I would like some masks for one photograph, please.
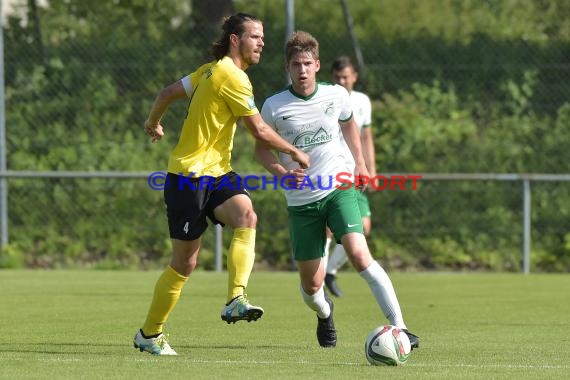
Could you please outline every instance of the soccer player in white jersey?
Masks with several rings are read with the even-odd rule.
[[[294,146],[308,154],[312,165],[305,170],[283,153],[278,157],[263,143],[256,143],[256,156],[266,169],[283,181],[289,178],[293,188],[284,192],[288,203],[289,225],[293,253],[300,275],[301,284],[300,289],[303,300],[317,315],[317,339],[321,347],[335,347],[338,340],[333,320],[333,302],[325,294],[323,284],[325,275],[324,246],[326,239],[325,226],[329,226],[336,239],[341,241],[351,262],[360,275],[368,284],[384,315],[390,323],[406,331],[414,348],[419,346],[419,338],[407,330],[393,285],[386,273],[370,254],[363,232],[354,186],[347,186],[342,190],[335,187],[344,185],[337,178],[338,173],[348,173],[346,151],[342,148],[341,132],[355,159],[354,175],[368,175],[361,147],[359,133],[353,117],[348,91],[340,85],[316,83],[316,74],[320,68],[318,41],[307,32],[297,31],[286,42],[286,66],[293,84],[267,99],[262,107],[261,116],[280,135]]]
[[[370,178],[376,177],[375,151],[371,129],[372,113],[371,103],[369,97],[364,93],[354,90],[354,86],[358,79],[358,73],[350,57],[346,56],[339,56],[333,62],[331,67],[332,81],[344,87],[350,93],[350,99],[353,111],[353,116],[359,130],[363,154],[366,166],[370,174]],[[348,260],[343,245],[337,243],[328,257],[326,268],[325,285],[327,289],[332,295],[339,297],[343,294],[336,281],[337,272]],[[365,192],[357,192],[357,200],[362,219],[362,224],[365,237],[370,236],[371,226],[371,211],[368,199]],[[329,253],[329,249],[332,239],[332,235],[327,228],[327,239],[325,247],[325,255]],[[347,163],[352,169],[355,164],[352,155],[347,153]],[[374,191],[374,187],[368,186],[367,191]],[[342,138],[345,149],[349,150],[343,138]]]

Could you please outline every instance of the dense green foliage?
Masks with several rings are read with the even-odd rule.
[[[570,51],[570,2],[513,0],[463,1],[363,0],[348,1],[365,61],[360,85],[374,100],[374,126],[378,167],[382,172],[449,173],[569,173],[570,158],[570,69],[567,64]],[[190,2],[143,0],[95,2],[52,0],[47,8],[39,7],[37,17],[28,12],[12,14],[4,28],[5,51],[8,164],[10,170],[164,171],[169,151],[174,146],[186,103],[174,104],[163,119],[168,135],[159,144],[150,144],[142,132],[142,123],[158,90],[203,63],[217,32],[195,21]],[[150,191],[144,179],[9,179],[10,244],[0,252],[0,266],[53,266],[86,265],[103,267],[150,266],[165,262],[169,255],[166,224],[160,192]],[[499,270],[521,270],[522,185],[518,182],[421,182],[418,191],[371,193],[374,229],[370,245],[387,266],[402,268],[477,268]],[[569,189],[566,183],[533,183],[533,270],[570,270]],[[235,10],[253,12],[265,21],[266,44],[260,65],[248,69],[259,106],[265,97],[285,85],[282,51],[285,25],[283,3],[266,0],[234,1]],[[328,80],[328,64],[334,56],[354,52],[338,1],[316,0],[297,5],[296,26],[311,32],[321,41],[321,80]],[[272,267],[287,268],[290,264],[285,203],[279,191],[256,192],[252,195],[259,215],[258,260]],[[264,172],[253,159],[251,137],[240,127],[235,138],[234,168],[241,172]],[[204,239],[203,267],[213,268],[211,230]]]

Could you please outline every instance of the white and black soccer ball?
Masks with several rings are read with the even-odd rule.
[[[396,366],[405,364],[409,357],[411,350],[411,345],[407,334],[402,330],[392,325],[380,326],[371,331],[367,338],[364,346],[366,358],[370,364],[375,365]]]

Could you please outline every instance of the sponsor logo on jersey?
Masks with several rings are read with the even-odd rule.
[[[322,102],[323,107],[323,111],[325,115],[330,116],[334,115],[335,109],[334,101],[328,101],[323,103]]]
[[[299,148],[304,148],[324,144],[330,142],[333,138],[332,134],[328,134],[325,129],[322,127],[315,132],[311,131],[307,131],[300,134],[293,140],[293,145]]]

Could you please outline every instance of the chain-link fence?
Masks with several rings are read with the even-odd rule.
[[[569,243],[558,239],[567,235],[568,207],[564,200],[570,189],[567,175],[559,179],[531,181],[529,220],[532,254],[524,258],[525,216],[523,179],[500,180],[489,174],[488,179],[447,176],[443,174],[437,179],[427,177],[418,181],[414,191],[408,183],[403,191],[399,189],[379,191],[369,194],[373,229],[370,245],[374,254],[387,268],[400,270],[449,268],[460,269],[486,269],[511,271],[534,270],[562,270],[564,263],[548,247],[564,246]],[[10,245],[4,250],[1,263],[5,266],[27,265],[42,268],[81,266],[108,269],[129,267],[151,268],[165,264],[169,257],[169,244],[162,192],[150,187],[146,173],[52,173],[10,177]],[[292,269],[285,204],[282,194],[269,186],[267,190],[250,191],[259,218],[257,249],[259,267],[265,269]],[[203,237],[200,264],[202,268],[212,270],[217,267],[216,237],[214,228],[209,228]],[[231,233],[225,233],[223,248],[228,246]]]
[[[8,171],[150,172],[164,170],[187,107],[183,101],[172,106],[163,119],[168,135],[158,144],[150,144],[142,132],[142,123],[158,90],[206,62],[208,46],[218,37],[220,16],[237,11],[252,12],[264,20],[265,46],[260,64],[248,69],[259,107],[267,96],[287,84],[282,60],[288,22],[315,35],[320,42],[322,67],[318,80],[329,80],[330,61],[341,53],[356,57],[360,46],[363,62],[358,89],[366,91],[374,101],[373,128],[380,172],[427,173],[569,173],[570,109],[570,4],[565,1],[446,1],[346,0],[348,15],[338,0],[295,1],[295,19],[286,19],[285,0],[218,1],[104,1],[52,0],[48,2],[14,0],[3,20],[6,117],[4,154]],[[127,178],[3,177],[7,187],[9,244],[2,246],[0,266],[32,265],[44,267],[86,265],[102,267],[146,267],[163,264],[170,255],[162,193],[150,190],[144,177]],[[370,195],[373,211],[373,233],[370,241],[377,257],[396,268],[469,268],[521,270],[522,191],[520,182],[429,182],[413,192],[378,192]],[[532,213],[533,269],[567,271],[570,266],[570,232],[566,226],[569,198],[567,182],[533,183]],[[259,191],[252,194],[259,217],[258,262],[274,269],[290,267],[285,201],[280,193]],[[253,159],[252,139],[239,127],[233,154],[234,168],[242,173],[263,171]],[[201,265],[213,269],[213,229],[205,237]],[[353,22],[354,40],[347,26],[349,15]]]

